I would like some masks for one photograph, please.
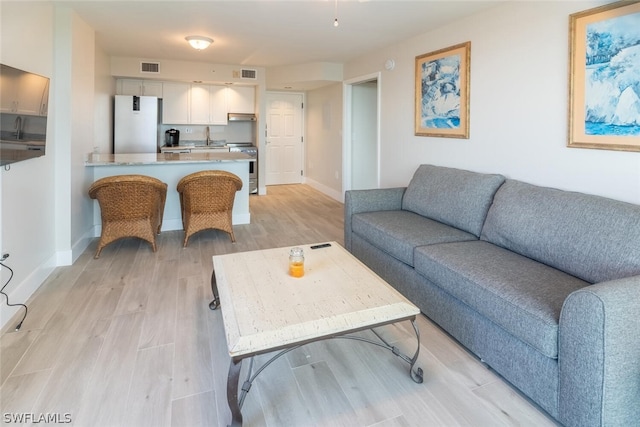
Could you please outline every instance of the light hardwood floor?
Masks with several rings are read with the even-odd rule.
[[[93,260],[96,240],[72,266],[58,268],[28,302],[30,312],[21,330],[14,332],[16,319],[4,328],[0,340],[0,402],[3,424],[8,422],[7,414],[58,414],[63,421],[66,413],[75,426],[215,426],[216,411],[213,381],[226,377],[228,366],[218,363],[215,354],[225,350],[217,335],[221,312],[209,310],[211,255],[334,240],[343,243],[343,205],[304,185],[268,187],[268,195],[250,197],[251,224],[234,227],[237,243],[232,244],[225,233],[209,230],[193,236],[188,248],[181,248],[182,231],[163,232],[159,237],[158,252],[154,254],[147,243],[128,238],[106,247],[99,260]],[[546,426],[556,424],[427,319],[420,315],[421,351],[418,365],[424,369],[424,384],[415,384],[409,378],[406,364],[384,349],[356,341],[335,339],[302,347],[277,360],[259,375],[243,405],[244,425],[253,426]],[[408,324],[381,328],[379,332],[412,355],[416,340]]]

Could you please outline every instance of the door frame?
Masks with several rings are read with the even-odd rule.
[[[380,145],[381,94],[381,72],[376,72],[343,81],[343,123],[344,123],[342,140],[343,154],[342,187],[343,201],[345,192],[352,189],[352,175],[353,169],[352,148],[352,122],[353,94],[353,86],[359,84],[375,80],[377,84],[376,128],[376,156],[377,160],[376,169],[376,184],[379,189],[380,183],[380,154],[381,150]]]

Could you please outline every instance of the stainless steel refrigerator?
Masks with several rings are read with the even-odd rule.
[[[158,97],[142,96],[116,95],[115,99],[114,122],[114,153],[158,153]]]

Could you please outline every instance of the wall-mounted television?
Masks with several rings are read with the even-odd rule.
[[[46,77],[12,67],[4,64],[0,64],[0,165],[4,166],[16,162],[45,155],[48,106],[50,79]]]

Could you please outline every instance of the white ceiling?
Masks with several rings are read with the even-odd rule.
[[[97,0],[53,1],[71,6],[82,19],[96,31],[96,42],[110,56],[138,57],[149,60],[165,59],[264,67],[271,67],[319,62],[341,63],[395,43],[496,5],[506,0],[489,1],[423,0],[414,1],[394,0],[338,0],[337,5],[338,28],[333,26],[336,7],[336,0],[299,0],[277,1],[272,0],[156,1],[149,0],[127,1],[101,1]],[[189,35],[203,35],[214,39],[213,45],[204,51],[193,50],[184,39]]]

